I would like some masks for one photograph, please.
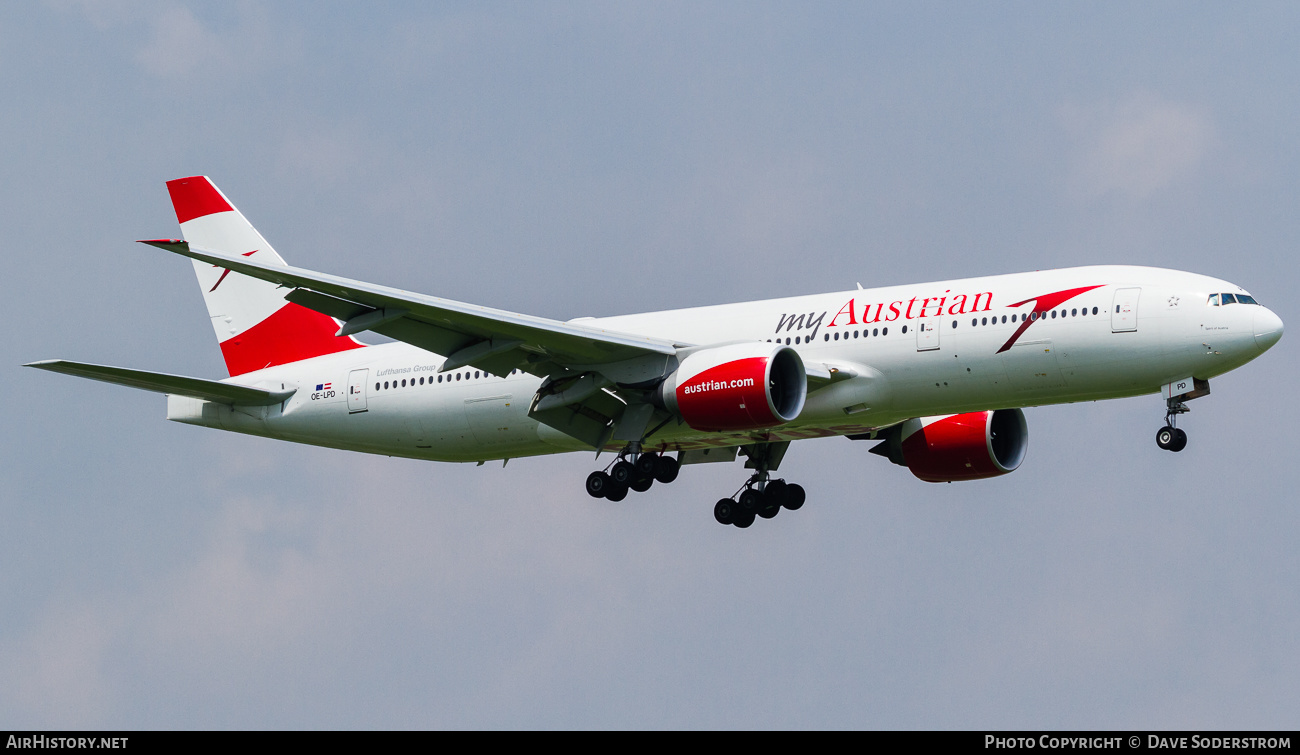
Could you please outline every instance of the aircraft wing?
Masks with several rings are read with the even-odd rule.
[[[155,392],[192,397],[224,404],[258,406],[277,404],[293,395],[296,389],[274,391],[204,379],[101,365],[60,360],[44,360],[23,365],[30,367],[102,381]]]
[[[339,336],[370,330],[447,357],[443,372],[470,364],[502,377],[517,367],[536,374],[550,374],[554,367],[606,364],[644,357],[666,358],[688,344],[607,330],[586,324],[570,323],[469,304],[292,267],[262,264],[244,256],[195,247],[184,241],[158,239],[141,242],[291,289],[286,300],[344,321]]]

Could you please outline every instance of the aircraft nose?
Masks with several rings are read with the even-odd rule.
[[[1284,328],[1282,321],[1275,313],[1263,306],[1254,314],[1253,323],[1253,329],[1255,341],[1261,352],[1268,350],[1281,338]]]

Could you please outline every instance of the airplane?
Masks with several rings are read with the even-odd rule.
[[[1210,379],[1248,363],[1279,342],[1283,321],[1235,283],[1189,272],[1134,266],[1091,266],[829,293],[629,315],[559,321],[443,299],[290,266],[205,175],[166,183],[183,237],[142,242],[191,259],[230,375],[221,381],[62,360],[37,361],[27,366],[166,394],[168,420],[325,447],[426,460],[473,463],[578,451],[613,452],[612,461],[586,478],[589,495],[614,501],[676,479],[683,465],[744,459],[749,475],[736,492],[713,505],[717,522],[742,528],[805,504],[803,486],[774,477],[792,440],[836,436],[874,442],[870,450],[928,482],[970,481],[1007,474],[1020,467],[1029,442],[1024,407],[1161,393],[1166,417],[1155,438],[1160,449],[1182,451],[1188,435],[1176,424],[1188,401],[1208,395]],[[354,337],[368,330],[394,340],[370,346]]]

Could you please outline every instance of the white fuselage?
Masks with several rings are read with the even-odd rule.
[[[1208,305],[1210,294],[1246,292],[1234,284],[1197,274],[1142,267],[1095,266],[843,292],[585,320],[584,325],[702,345],[747,341],[788,341],[809,366],[830,369],[838,379],[810,385],[806,405],[796,421],[767,430],[712,433],[671,422],[646,440],[647,449],[676,450],[868,432],[908,418],[1148,394],[1175,380],[1193,377],[1206,380],[1245,364],[1271,346],[1281,334],[1281,322],[1270,310],[1256,304]],[[527,417],[541,378],[520,371],[503,378],[465,367],[439,374],[443,358],[403,343],[390,343],[318,357],[238,376],[241,384],[267,388],[298,388],[293,396],[278,406],[241,408],[169,395],[168,419],[316,445],[397,456],[446,461],[478,461],[580,450],[584,444]]]

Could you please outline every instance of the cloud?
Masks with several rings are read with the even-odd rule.
[[[106,30],[130,20],[141,12],[142,4],[135,0],[45,0],[45,5],[61,13],[74,13],[79,15],[97,29]]]
[[[334,500],[319,492],[285,496],[263,492],[250,495],[231,490],[284,472],[265,468],[262,453],[218,453],[220,470],[199,488],[217,487],[212,499],[200,490],[190,505],[215,505],[205,536],[190,555],[127,587],[96,594],[69,594],[48,598],[23,630],[0,636],[0,676],[14,681],[0,692],[0,707],[37,727],[89,727],[109,725],[195,725],[216,721],[203,711],[204,700],[239,698],[236,716],[268,723],[293,712],[277,706],[309,689],[334,703],[353,704],[357,685],[368,690],[380,681],[366,659],[414,630],[437,652],[399,653],[402,659],[494,711],[503,696],[519,696],[519,685],[531,690],[554,674],[575,632],[586,640],[580,647],[613,657],[618,647],[608,642],[635,630],[616,614],[609,632],[596,634],[590,595],[570,605],[562,597],[577,586],[598,596],[597,605],[626,599],[627,583],[593,546],[602,542],[602,519],[587,514],[589,500],[574,494],[578,475],[521,461],[543,485],[530,509],[520,510],[516,500],[482,504],[500,475],[519,478],[518,468],[489,476],[472,467],[452,467],[436,493],[429,490],[423,466],[365,457],[349,460],[349,474],[334,479],[347,491]],[[486,626],[498,630],[496,669],[479,677],[480,654],[466,628]],[[508,513],[516,525],[466,537],[491,512]],[[326,660],[338,663],[304,675],[280,676],[278,670]],[[530,642],[512,642],[519,618],[529,619]],[[351,714],[353,722],[383,713],[363,704]],[[156,701],[143,707],[131,700],[130,690],[144,691]],[[435,711],[414,713],[445,724]]]
[[[77,605],[54,605],[47,607],[45,614],[27,636],[0,644],[0,673],[8,682],[0,693],[0,706],[17,720],[40,721],[54,726],[61,721],[66,725],[74,720],[82,725],[103,720],[108,710],[109,684],[103,669],[104,650],[116,631],[106,623],[106,614],[102,606],[91,601]]]
[[[79,16],[95,29],[118,42],[139,69],[155,78],[192,84],[198,79],[208,81],[241,79],[248,73],[262,69],[269,63],[297,50],[297,37],[284,28],[275,28],[266,9],[257,3],[245,0],[229,6],[184,3],[171,0],[105,0],[46,0],[49,6],[60,12]]]
[[[235,498],[223,502],[208,542],[196,549],[194,557],[174,570],[161,573],[129,590],[114,590],[98,595],[70,595],[50,600],[26,633],[9,635],[0,644],[0,674],[16,683],[0,693],[0,706],[41,725],[67,728],[103,725],[128,713],[119,699],[122,688],[143,683],[146,687],[198,685],[209,688],[224,681],[247,655],[255,661],[281,652],[309,632],[313,621],[329,615],[327,593],[313,578],[319,545],[302,510],[263,499]]]
[[[1214,136],[1214,126],[1208,114],[1192,106],[1164,100],[1148,94],[1137,94],[1118,104],[1087,107],[1068,105],[1060,109],[1061,118],[1077,142],[1071,176],[1075,188],[1090,200],[1114,194],[1133,201],[1147,200],[1159,192],[1193,176],[1211,148]]]
[[[360,139],[338,128],[318,130],[296,128],[286,135],[279,152],[278,168],[286,178],[306,178],[329,185],[336,185],[353,176],[361,165],[367,150],[363,147]]]
[[[161,11],[151,20],[152,34],[148,43],[135,54],[135,61],[147,72],[163,78],[177,78],[186,76],[201,66],[205,67],[215,63],[224,64],[229,58],[227,47],[219,37],[203,25],[188,8],[180,6],[170,6]]]

